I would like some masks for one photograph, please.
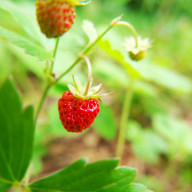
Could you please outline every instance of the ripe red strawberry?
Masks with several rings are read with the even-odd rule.
[[[37,0],[36,5],[36,12],[37,20],[39,24],[41,31],[49,38],[55,38],[60,36],[67,32],[72,26],[74,22],[76,16],[75,9],[76,1],[72,0]]]
[[[58,103],[58,107],[60,118],[61,121],[65,129],[69,132],[81,132],[87,128],[91,127],[90,126],[93,122],[100,110],[98,101],[95,99],[89,99],[77,98],[69,91],[63,93],[62,98],[60,98]]]

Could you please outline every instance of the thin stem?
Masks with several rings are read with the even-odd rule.
[[[26,185],[27,186],[29,182],[32,170],[32,164],[30,164],[30,165],[23,180],[24,185]]]
[[[60,38],[59,37],[56,39],[55,46],[53,53],[53,59],[51,63],[50,71],[50,75],[52,73],[55,61],[56,54],[58,47]]]
[[[84,94],[85,97],[87,95],[91,84],[92,78],[92,69],[90,60],[88,59],[89,58],[84,55],[82,55],[82,58],[84,58],[87,64],[88,68],[88,80]]]
[[[72,69],[76,66],[77,63],[81,60],[81,56],[78,56],[76,59],[69,68],[60,75],[55,81],[56,84],[63,76],[64,76]]]
[[[120,158],[121,160],[123,154],[125,141],[126,131],[127,124],[130,112],[131,102],[134,90],[134,83],[135,79],[132,77],[130,77],[130,79],[128,87],[126,91],[125,99],[124,101],[122,113],[120,124],[120,128],[119,132],[117,148],[116,153],[116,157]]]
[[[51,86],[48,84],[47,84],[44,90],[39,103],[36,111],[35,118],[35,124],[36,124],[38,116],[40,112],[45,99],[47,95],[48,91],[49,90]]]
[[[37,108],[35,116],[35,124],[36,124],[38,116],[40,112],[45,99],[47,95],[48,91],[52,85],[53,84],[55,83],[50,83],[48,79],[47,82],[47,83],[43,92],[41,98],[37,107]],[[56,39],[55,46],[53,53],[53,60],[52,60],[50,69],[48,76],[50,75],[51,76],[52,76],[52,72],[55,61],[56,54],[59,42],[59,37]]]
[[[88,45],[76,59],[69,68],[65,71],[51,84],[48,83],[46,86],[41,98],[40,102],[39,102],[35,116],[35,122],[36,122],[40,111],[46,96],[50,87],[57,83],[58,81],[72,69],[75,67],[78,62],[82,59],[82,55],[85,55],[92,47],[96,45],[99,40],[112,28],[117,25],[118,22],[120,21],[121,17],[117,17],[119,18],[115,18],[102,34],[97,37],[95,41]],[[54,51],[53,54],[53,60],[51,64],[50,73],[51,76],[52,72],[54,64],[56,54],[58,46],[59,40],[59,38],[57,38]]]
[[[121,18],[122,17],[117,17],[119,18],[114,19],[111,23],[105,30],[104,32],[97,37],[95,41],[90,44],[86,47],[85,48],[81,53],[72,64],[69,68],[60,75],[55,82],[55,83],[57,82],[72,69],[75,67],[78,62],[82,59],[82,55],[83,55],[87,54],[92,47],[96,45],[99,40],[112,28],[118,23]]]
[[[120,21],[115,25],[122,25],[128,27],[132,32],[135,38],[136,43],[136,47],[138,47],[139,46],[138,37],[137,33],[134,27],[129,23],[125,21]]]

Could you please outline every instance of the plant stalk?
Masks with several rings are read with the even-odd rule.
[[[82,57],[84,58],[87,64],[88,70],[88,80],[84,94],[84,96],[88,96],[86,95],[88,94],[92,79],[92,69],[90,60],[88,58],[88,56],[87,58],[84,54]]]
[[[42,95],[39,103],[37,107],[37,109],[35,115],[35,124],[36,124],[38,116],[40,112],[43,105],[45,99],[47,95],[48,91],[49,90],[51,86],[48,84],[45,86],[45,88]]]
[[[71,70],[75,67],[78,62],[82,59],[82,55],[83,55],[87,54],[92,47],[96,45],[99,40],[112,28],[117,25],[123,25],[129,27],[133,33],[135,37],[136,41],[136,45],[138,46],[138,41],[137,34],[135,30],[132,25],[127,23],[123,21],[120,21],[121,17],[121,16],[119,17],[114,19],[111,23],[105,30],[102,34],[101,34],[91,43],[86,47],[85,48],[72,64],[68,69],[61,74],[60,75],[52,84],[47,84],[43,93],[39,104],[37,110],[35,117],[35,123],[37,119],[42,106],[49,89],[50,89],[50,87],[57,83],[57,82]],[[59,42],[59,38],[57,38],[54,51],[53,54],[53,58],[54,58],[51,64],[50,73],[50,75],[52,75],[53,65],[54,67],[54,62],[58,46]]]
[[[35,115],[35,124],[36,124],[38,116],[40,112],[43,105],[45,99],[47,95],[49,89],[51,88],[52,84],[53,83],[50,83],[48,78],[50,77],[48,76],[52,77],[52,73],[55,61],[56,54],[58,47],[59,41],[59,37],[56,39],[55,46],[53,53],[53,59],[51,63],[50,69],[48,74],[47,83],[42,94],[41,98],[37,107],[37,109]]]
[[[136,47],[140,46],[139,45],[138,36],[136,31],[134,27],[129,23],[125,21],[120,21],[115,25],[120,25],[125,26],[129,28],[133,34],[136,42]]]
[[[69,68],[65,71],[57,78],[55,83],[57,82],[65,75],[73,68],[74,68],[79,61],[83,58],[82,56],[87,54],[91,48],[97,44],[97,43],[109,30],[115,26],[116,26],[116,25],[121,18],[122,17],[119,17],[111,23],[105,30],[105,31],[96,38],[95,41],[94,41],[87,46],[76,59]]]
[[[50,75],[52,73],[55,61],[56,54],[58,47],[60,38],[58,37],[56,40],[55,47],[53,53],[53,59],[51,63],[50,71]]]
[[[127,124],[130,112],[132,97],[133,97],[135,80],[133,77],[130,77],[130,79],[129,84],[127,88],[124,102],[123,107],[120,123],[120,128],[119,133],[117,146],[116,153],[116,157],[122,159],[122,157],[124,149],[125,142],[126,136],[126,132]]]

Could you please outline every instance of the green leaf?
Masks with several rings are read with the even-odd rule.
[[[178,157],[182,159],[182,158],[186,159],[186,157],[192,155],[192,147],[191,143],[192,139],[192,132],[190,128],[186,123],[186,122],[176,118],[166,115],[157,114],[153,116],[153,124],[154,128],[160,135],[166,139],[168,144],[167,149],[167,153],[169,157],[174,159],[174,158]]]
[[[159,135],[152,130],[146,129],[142,129],[140,125],[136,122],[134,121],[130,121],[128,126],[126,136],[128,140],[132,142],[132,147],[135,154],[141,159],[147,162],[152,163],[157,163],[157,162],[159,159],[160,154],[165,153],[167,148],[166,143]]]
[[[12,31],[17,32],[24,37],[31,40],[32,41],[39,45],[43,44],[42,43],[41,41],[42,35],[40,32],[39,27],[36,20],[35,12],[35,8],[34,4],[28,3],[21,3],[23,2],[17,3],[18,4],[8,1],[1,1],[0,4],[1,9],[0,12],[6,12],[6,20],[4,21],[5,20],[0,21],[0,25],[5,28]],[[8,24],[5,23],[9,22],[8,23]]]
[[[115,116],[112,111],[110,107],[102,105],[100,105],[100,112],[94,122],[94,124],[93,124],[96,131],[102,137],[108,140],[111,140],[115,138],[117,131],[116,123],[115,120]]]
[[[7,182],[3,180],[2,181],[0,177],[0,179],[0,192],[2,192],[7,191],[5,190],[11,187],[11,184],[7,183],[3,183],[3,182]],[[2,183],[1,183],[1,182],[2,182]]]
[[[97,44],[102,50],[106,52],[109,56],[115,60],[124,67],[125,70],[132,76],[136,78],[140,78],[142,77],[139,71],[140,70],[138,70],[132,65],[127,62],[126,59],[120,51],[116,49],[113,49],[109,41],[110,40],[100,40]]]
[[[153,116],[153,125],[156,130],[162,135],[169,140],[173,142],[173,141],[177,141],[180,139],[186,139],[186,135],[188,135],[192,134],[192,132],[190,128],[187,124],[187,123],[181,120],[180,119],[165,115],[157,114]]]
[[[39,61],[34,57],[27,54],[24,54],[23,49],[20,48],[16,46],[12,46],[11,43],[7,48],[10,53],[10,54],[14,55],[15,58],[19,60],[19,62],[21,65],[21,67],[27,68],[28,71],[30,71],[40,78],[43,79],[45,78],[44,67],[44,61]],[[5,67],[5,66],[6,65],[2,66]],[[10,71],[9,75],[11,73]]]
[[[10,30],[13,30],[23,34],[25,34],[25,32],[22,27],[13,16],[9,11],[4,8],[1,8],[1,1],[0,4],[0,18],[7,18],[5,19],[1,19],[0,22],[0,26],[1,26]]]
[[[16,33],[2,27],[0,27],[0,36],[1,36],[5,38],[13,43],[18,46],[25,49],[25,52],[30,55],[39,58],[39,60],[50,60],[52,59],[52,55],[51,52],[46,51],[43,46],[42,46],[35,44],[34,44],[29,40]]]
[[[147,187],[141,184],[130,184],[130,185],[126,187],[127,192],[149,192],[147,189]]]
[[[141,65],[138,66],[138,69],[144,78],[151,81],[156,83],[173,90],[183,93],[188,93],[192,92],[192,88],[191,81],[190,79],[169,69],[167,69],[159,65],[150,63],[151,62],[142,62]]]
[[[14,181],[21,181],[24,176],[29,164],[31,157],[32,153],[33,139],[34,131],[33,112],[33,108],[30,106],[23,110],[22,111],[22,106],[21,101],[16,90],[16,89],[9,79],[7,80],[0,89],[0,134],[0,177],[0,181],[1,185],[3,184],[10,183]]]
[[[89,38],[89,42],[91,43],[95,41],[98,36],[96,29],[94,25],[91,21],[87,20],[84,20],[82,26],[84,31],[88,37]]]
[[[44,178],[34,183],[29,186],[32,192],[42,192],[46,191],[57,192],[57,191],[64,192],[68,191],[81,192],[89,191],[90,192],[106,192],[110,189],[116,189],[117,192],[122,188],[128,186],[130,182],[132,182],[136,175],[136,170],[134,169],[124,167],[116,168],[118,164],[118,160],[112,159],[114,160],[106,160],[100,161],[85,165],[86,161],[85,159],[81,159],[73,164],[58,172],[46,178]],[[126,190],[121,190],[122,192],[126,192]]]
[[[110,62],[106,60],[102,59],[98,58],[100,59],[95,59],[93,65],[93,70],[94,76],[96,76],[103,82],[104,82],[106,86],[111,88],[114,89],[116,88],[118,91],[120,86],[126,88],[127,88],[129,80],[129,78],[125,70],[120,66],[115,63]],[[151,97],[155,97],[157,94],[157,89],[154,85],[149,82],[145,82],[142,80],[137,80],[135,86],[135,92],[141,95],[146,95]]]
[[[137,178],[136,182],[139,183],[145,184],[144,185],[149,187],[151,189],[155,191],[158,189],[158,191],[166,191],[165,188],[165,186],[163,185],[161,180],[158,180],[160,179],[153,176],[147,175],[142,175],[144,176],[139,176],[141,177]],[[144,192],[152,192],[148,190],[146,191]]]
[[[143,96],[145,96],[145,95],[149,97],[154,97],[158,95],[158,89],[152,84],[148,82],[145,82],[141,80],[137,81],[136,80],[135,87],[135,92]]]
[[[112,185],[103,189],[98,191],[99,192],[147,192],[146,189],[148,188],[143,185],[139,184],[131,184],[127,185],[126,182],[126,180],[125,180],[123,181],[122,181],[118,183]]]

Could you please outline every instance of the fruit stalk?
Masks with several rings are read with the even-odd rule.
[[[123,106],[122,115],[121,114],[120,128],[119,133],[117,146],[116,153],[116,157],[120,158],[121,160],[123,154],[125,141],[126,135],[126,129],[129,116],[130,112],[132,97],[133,97],[134,89],[135,79],[132,77],[130,77],[129,85],[128,86],[126,92],[126,94]]]
[[[115,19],[115,23],[114,21],[106,28],[104,32],[97,37],[95,41],[94,41],[86,47],[85,48],[81,53],[76,59],[70,67],[59,76],[56,80],[57,83],[64,75],[65,75],[73,68],[75,67],[78,62],[82,59],[82,55],[86,55],[92,47],[94,47],[97,43],[109,30],[115,26],[116,26],[116,25],[121,18],[122,17],[119,17]]]
[[[35,124],[36,124],[38,117],[39,114],[45,99],[47,95],[49,88],[50,90],[50,86],[48,83],[45,87],[44,91],[43,92],[39,103],[37,107],[37,109],[35,115]]]
[[[39,114],[45,99],[49,90],[54,82],[50,83],[49,80],[50,79],[47,79],[47,83],[42,94],[41,98],[37,107],[37,109],[35,115],[35,125],[37,121],[37,119]],[[53,53],[53,61],[52,59],[51,65],[48,76],[51,76],[52,78],[52,73],[55,61],[56,53],[58,49],[59,40],[59,36],[56,40],[55,47]]]
[[[58,47],[60,38],[58,38],[60,37],[56,38],[56,41],[54,50],[53,55],[53,59],[51,63],[50,74],[52,73],[55,61],[56,54]]]
[[[137,33],[134,27],[129,23],[125,21],[118,21],[116,25],[120,25],[125,26],[129,28],[133,34],[136,42],[136,46],[137,48],[139,44],[138,37]]]
[[[51,84],[48,83],[45,88],[42,95],[40,102],[39,102],[35,116],[35,122],[36,122],[41,109],[46,96],[50,88],[55,84],[64,76],[71,70],[75,67],[78,62],[82,59],[82,55],[84,55],[88,53],[91,48],[95,46],[100,39],[112,28],[117,25],[118,22],[120,21],[121,17],[117,17],[119,18],[115,18],[111,23],[105,30],[105,31],[96,38],[96,40],[87,46],[85,48],[72,64],[69,68],[65,71]],[[53,55],[54,59],[55,58],[58,45],[59,40],[58,38],[56,42],[55,49]],[[51,66],[50,74],[52,73],[53,65],[54,65],[54,61],[53,59]]]
[[[92,78],[92,69],[90,60],[88,59],[89,58],[84,55],[81,57],[84,58],[87,64],[88,68],[88,80],[85,91],[84,96],[87,96],[90,86]]]

